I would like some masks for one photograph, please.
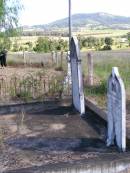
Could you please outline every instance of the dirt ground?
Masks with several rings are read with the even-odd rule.
[[[46,172],[45,170],[52,168],[53,171],[57,166],[61,166],[67,164],[71,165],[75,165],[84,163],[85,164],[100,162],[112,162],[126,159],[127,161],[130,157],[130,153],[128,148],[128,152],[119,154],[116,147],[106,148],[105,142],[106,132],[105,126],[106,126],[105,122],[88,110],[86,113],[86,117],[82,118],[77,113],[73,111],[71,107],[58,107],[60,108],[47,111],[36,113],[32,113],[28,114],[24,112],[21,112],[17,114],[3,115],[0,116],[0,148],[1,152],[0,157],[0,168],[1,172],[8,173],[39,173]]]

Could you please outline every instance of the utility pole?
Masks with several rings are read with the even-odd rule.
[[[72,29],[71,16],[71,0],[69,0],[69,52],[70,50],[70,45],[72,34]]]

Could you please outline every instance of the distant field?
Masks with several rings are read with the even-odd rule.
[[[15,43],[16,42],[21,45],[27,43],[28,42],[32,42],[33,44],[34,45],[35,45],[38,38],[41,37],[47,37],[45,36],[22,36],[20,37],[12,37],[11,39],[12,43]],[[55,39],[56,40],[60,38],[65,40],[69,40],[68,39],[67,37],[62,37],[58,36],[60,37],[52,36],[47,36],[51,39]]]
[[[88,36],[103,37],[108,37],[106,36],[113,37],[122,36],[128,34],[126,33],[130,32],[130,30],[117,30],[119,29],[115,30],[117,29],[113,30],[112,29],[108,29],[104,30],[106,29],[102,30],[83,30],[85,29],[81,30],[80,32],[76,33],[73,34],[76,35],[80,35],[88,37]]]
[[[89,30],[85,29],[87,30],[83,29],[82,31],[82,28],[80,32],[73,32],[73,35],[77,36],[79,35],[87,37],[91,36],[98,37],[108,37],[106,36],[113,37],[120,37],[127,34],[130,30],[116,30],[108,29],[104,30],[106,29],[102,30]],[[20,44],[20,45],[24,44],[28,42],[32,42],[34,46],[38,38],[39,37],[46,37],[44,36],[22,36],[20,37],[15,37],[11,38],[12,43],[15,43],[16,42]],[[68,40],[68,37],[54,36],[47,36],[52,39],[57,39],[61,38],[65,40]]]

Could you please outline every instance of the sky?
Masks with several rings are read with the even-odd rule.
[[[29,25],[46,24],[56,20],[64,18],[68,16],[68,0],[21,0],[22,4],[24,8],[20,14],[20,19],[19,21],[20,25]],[[129,16],[130,18],[130,0],[71,0],[72,4],[72,14],[81,13],[89,13],[100,12],[104,12],[112,14],[124,16]]]

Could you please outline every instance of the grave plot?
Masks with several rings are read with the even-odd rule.
[[[77,113],[73,112],[72,108],[67,106],[68,107],[59,107],[56,109],[41,111],[42,112],[29,113],[23,112],[15,114],[3,115],[0,116],[0,122],[1,136],[0,134],[1,143],[0,148],[1,152],[0,159],[0,163],[1,171],[8,172],[33,171],[34,167],[37,167],[37,171],[42,169],[42,167],[46,166],[51,167],[48,165],[55,164],[68,163],[70,164],[83,161],[87,161],[95,159],[100,159],[100,157],[103,157],[104,153],[111,152],[113,151],[116,152],[115,148],[107,149],[104,142],[104,137],[105,123],[101,119],[96,117],[92,112],[87,111],[87,119],[81,119]],[[109,156],[106,160],[109,160]]]
[[[49,172],[53,171],[57,168],[58,169],[66,168],[67,169],[72,167],[78,165],[85,169],[91,170],[97,165],[98,170],[108,169],[107,164],[114,165],[110,167],[115,170],[114,166],[115,163],[117,170],[121,167],[118,165],[127,165],[127,160],[130,156],[129,157],[129,152],[125,154],[120,155],[115,147],[107,148],[105,144],[105,129],[106,125],[105,122],[92,112],[88,110],[87,112],[87,118],[81,119],[80,115],[73,111],[72,107],[68,106],[62,106],[60,107],[51,109],[38,112],[21,112],[14,114],[8,114],[0,116],[0,127],[1,131],[0,140],[1,141],[0,146],[1,155],[0,156],[0,164],[1,170],[5,173],[13,173],[17,172],[22,173],[30,172],[33,173],[42,171]],[[106,167],[102,167],[102,162]],[[92,166],[93,162],[95,164]],[[74,171],[76,168],[74,167]]]
[[[79,53],[78,45],[76,39],[72,38],[71,43],[72,49],[70,55],[70,60],[71,66],[72,98],[63,105],[55,103],[55,106],[49,103],[49,101],[46,102],[46,109],[43,101],[37,111],[33,111],[35,106],[33,103],[33,110],[27,109],[26,105],[23,104],[17,113],[12,114],[8,113],[0,115],[0,148],[1,152],[0,159],[0,166],[3,173],[17,173],[15,172],[24,173],[57,172],[65,172],[72,172],[71,166],[73,167],[73,171],[76,172],[79,170],[79,172],[87,171],[91,172],[94,171],[103,172],[104,170],[111,173],[113,171],[120,172],[130,167],[129,158],[130,158],[129,145],[126,153],[120,154],[115,146],[107,147],[106,144],[106,137],[107,123],[102,119],[87,108],[85,113],[84,95],[83,91],[81,63]],[[51,89],[56,89],[48,86],[47,90],[50,94]],[[123,138],[121,135],[116,133],[117,139]],[[119,147],[124,150],[124,146],[119,142]],[[63,80],[63,86],[66,84],[66,80]],[[118,119],[122,118],[120,114],[118,114]],[[111,108],[113,102],[109,104]],[[114,142],[111,139],[110,142]],[[61,87],[62,85],[57,85]],[[71,106],[73,101],[73,106]],[[55,99],[56,95],[54,95]],[[113,134],[115,135],[113,130]]]

